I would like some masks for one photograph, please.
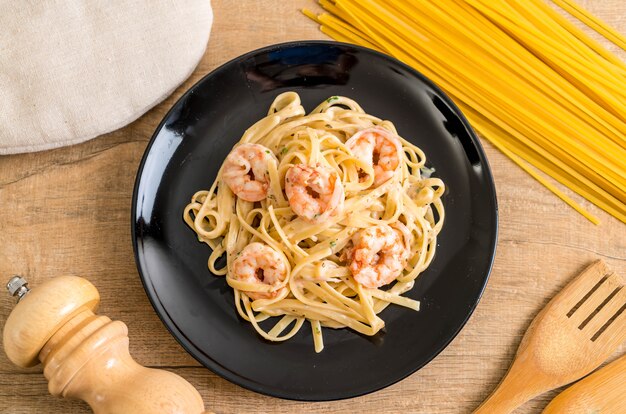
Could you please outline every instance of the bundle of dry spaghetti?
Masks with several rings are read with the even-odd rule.
[[[575,209],[597,225],[598,219],[565,194],[539,170],[617,218],[626,224],[626,64],[602,47],[542,0],[329,0],[320,0],[320,4],[328,13],[316,15],[304,9],[306,15],[319,23],[322,31],[337,40],[361,45],[387,53],[420,71],[444,89],[459,106],[477,131],[527,172]],[[626,39],[570,0],[554,0],[557,4],[622,48],[626,48]]]

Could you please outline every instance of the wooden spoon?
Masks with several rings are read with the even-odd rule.
[[[543,414],[576,413],[610,413],[621,414],[626,413],[626,355],[625,355],[573,385],[561,393],[544,409]]]
[[[565,385],[582,377],[596,368],[611,355],[626,338],[626,291],[622,278],[614,273],[601,261],[597,261],[587,268],[550,301],[531,323],[519,346],[515,359],[503,380],[491,395],[475,412],[494,414],[510,412],[527,401],[549,390]]]

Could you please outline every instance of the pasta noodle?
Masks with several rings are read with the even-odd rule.
[[[577,18],[615,44],[626,51],[626,38],[588,12],[571,0],[553,0],[553,2]]]
[[[369,115],[354,101],[346,97],[332,96],[307,115],[296,92],[287,92],[276,97],[266,116],[248,129],[223,164],[210,188],[195,193],[184,210],[183,219],[211,249],[207,268],[216,275],[223,275],[233,289],[236,307],[240,316],[251,323],[262,337],[271,341],[284,341],[294,336],[307,321],[310,325],[316,352],[323,350],[322,328],[349,328],[365,335],[374,335],[385,326],[378,314],[392,303],[417,311],[420,302],[401,295],[413,287],[416,277],[428,267],[435,253],[437,237],[445,220],[441,197],[446,189],[441,179],[430,176],[431,170],[425,168],[426,157],[419,148],[398,136],[393,123]],[[325,191],[316,187],[319,175],[328,172],[329,205],[312,216],[308,210],[326,202]],[[305,188],[296,186],[308,172],[316,179]],[[372,262],[362,262],[364,252],[371,255]],[[233,162],[237,155],[245,155],[240,165]],[[367,243],[383,241],[384,245],[373,247]],[[265,320],[279,317],[273,325]],[[362,155],[369,148],[369,158]],[[312,196],[306,192],[318,191]],[[222,256],[226,263],[220,266]]]
[[[328,12],[317,15],[305,9],[304,14],[321,25],[321,30],[335,39],[359,44],[391,55],[424,73],[450,94],[479,133],[550,190],[595,224],[600,221],[538,172],[545,173],[626,224],[626,64],[599,45],[541,0],[444,0],[436,2],[425,0],[320,0],[320,5]],[[626,47],[625,38],[569,0],[554,1],[622,48]]]

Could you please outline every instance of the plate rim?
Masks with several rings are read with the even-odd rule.
[[[316,402],[344,400],[358,397],[382,390],[405,379],[433,361],[456,338],[472,316],[482,298],[492,273],[497,249],[499,233],[499,212],[495,182],[488,159],[478,136],[462,111],[443,90],[421,72],[393,57],[375,50],[349,43],[327,40],[299,40],[273,44],[252,50],[231,59],[217,66],[194,83],[173,103],[155,129],[141,157],[135,178],[131,203],[131,239],[136,268],[146,295],[153,309],[169,333],[185,351],[197,361],[200,365],[232,383],[254,392],[269,396],[293,401]],[[410,369],[401,375],[383,383],[365,390],[340,396],[333,396],[329,398],[308,398],[303,395],[283,392],[277,387],[267,387],[232,371],[222,367],[220,363],[207,355],[188,341],[184,332],[177,328],[164,306],[157,300],[158,294],[145,274],[140,261],[137,228],[137,199],[145,165],[160,132],[172,113],[205,81],[234,63],[244,61],[253,56],[285,48],[308,46],[315,45],[336,46],[355,49],[388,61],[403,68],[436,92],[441,99],[451,108],[468,132],[470,139],[476,148],[480,160],[483,167],[488,189],[491,194],[489,201],[493,208],[489,220],[493,226],[491,245],[488,248],[490,257],[483,283],[476,298],[467,312],[466,316],[453,333],[438,349],[434,350],[424,363]],[[210,363],[200,359],[199,355],[204,355]]]

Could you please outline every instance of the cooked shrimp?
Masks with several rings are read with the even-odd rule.
[[[260,201],[266,198],[269,190],[268,163],[271,159],[276,160],[275,156],[269,149],[262,145],[256,144],[243,144],[232,150],[225,160],[222,172],[222,177],[224,181],[237,196],[243,200],[253,202]]]
[[[408,256],[410,249],[411,243],[413,239],[413,235],[406,225],[398,221],[399,222],[392,223],[391,226],[395,230],[401,235],[401,240],[402,240]]]
[[[383,224],[361,230],[353,236],[352,241],[354,245],[347,255],[350,261],[349,268],[356,282],[367,288],[377,288],[388,284],[400,276],[406,264],[408,257],[408,252],[402,231]]]
[[[374,186],[377,187],[392,177],[399,166],[402,150],[402,146],[398,137],[389,131],[381,127],[373,127],[359,131],[346,141],[347,148],[350,149],[355,157],[373,167],[374,171]]]
[[[345,195],[342,184],[337,173],[330,168],[318,164],[314,167],[301,164],[296,164],[288,170],[285,177],[285,191],[291,207],[296,214],[309,222],[314,223],[322,222],[332,216],[342,212]]]
[[[264,284],[277,288],[269,293],[261,292],[244,291],[244,293],[254,300],[259,299],[268,299],[277,296],[284,288],[277,287],[286,279],[288,273],[288,269],[284,259],[279,253],[269,246],[258,242],[254,242],[246,246],[238,257],[233,262],[231,275],[234,279],[253,284]]]

